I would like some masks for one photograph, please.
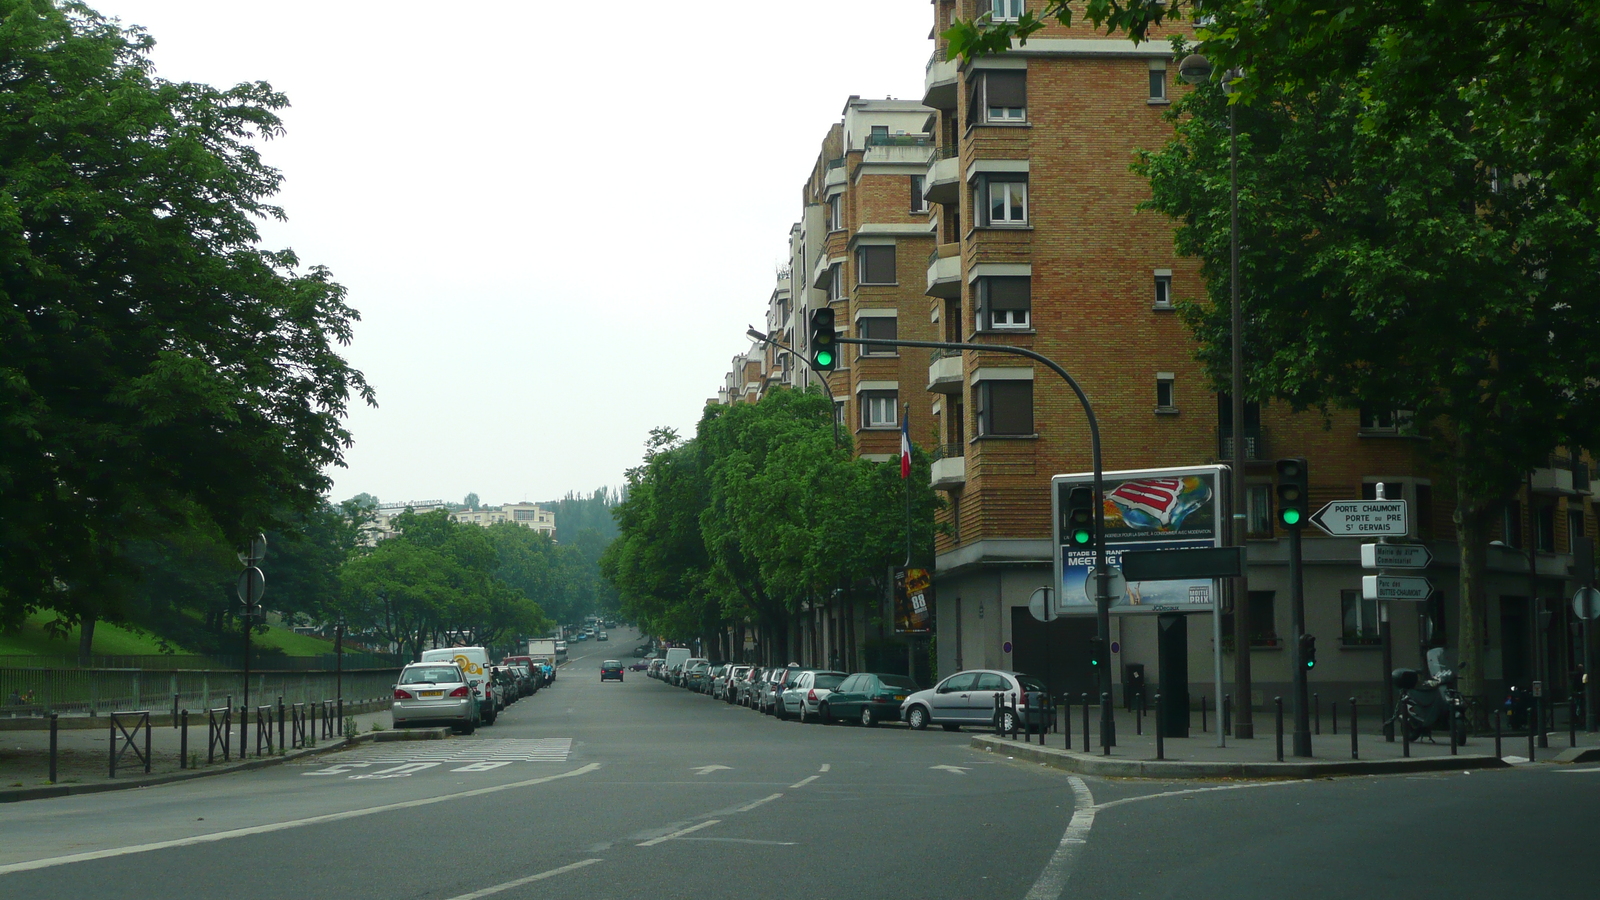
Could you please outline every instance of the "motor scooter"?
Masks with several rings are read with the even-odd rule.
[[[1388,723],[1399,722],[1405,730],[1406,739],[1413,742],[1425,737],[1432,743],[1434,730],[1448,728],[1454,731],[1456,744],[1463,745],[1466,741],[1466,703],[1456,687],[1457,673],[1444,658],[1444,648],[1432,648],[1427,655],[1430,677],[1424,681],[1416,669],[1401,668],[1393,670],[1391,677],[1400,697],[1394,714]]]

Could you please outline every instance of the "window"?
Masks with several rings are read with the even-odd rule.
[[[1272,486],[1268,484],[1246,484],[1246,525],[1247,537],[1271,537],[1273,532],[1272,519]]]
[[[888,125],[872,125],[870,128],[870,134],[874,136],[888,136]]]
[[[1164,60],[1153,60],[1150,65],[1149,76],[1149,100],[1156,102],[1165,102],[1167,98],[1167,79],[1166,64]]]
[[[896,317],[863,316],[857,320],[857,327],[860,337],[867,338],[892,340],[898,338]],[[860,345],[860,356],[894,356],[897,352],[896,347],[881,345]]]
[[[954,675],[949,678],[937,688],[937,692],[942,693],[964,692],[972,690],[973,685],[976,680],[978,673],[967,672]]]
[[[1014,380],[983,381],[977,385],[977,429],[980,436],[1030,436],[1034,434],[1033,410],[1032,406],[1033,386],[1032,381]]]
[[[915,213],[921,213],[929,211],[924,192],[925,175],[913,175],[909,177],[910,185],[910,212]]]
[[[1574,552],[1577,545],[1584,542],[1585,534],[1585,528],[1584,515],[1582,509],[1569,509],[1567,514],[1568,522],[1568,540],[1569,552]]]
[[[1518,548],[1522,547],[1521,528],[1521,505],[1519,501],[1510,501],[1503,508],[1502,519],[1502,542],[1509,547]]]
[[[1551,505],[1544,505],[1536,508],[1534,517],[1535,547],[1540,552],[1555,552],[1555,508]]]
[[[979,205],[982,224],[992,226],[1023,225],[1027,224],[1027,176],[1006,176],[984,175],[979,178]]]
[[[857,249],[857,284],[896,284],[895,255],[895,246],[865,246]]]
[[[1274,591],[1249,591],[1247,600],[1249,641],[1252,647],[1264,646],[1269,647],[1278,646],[1279,642],[1275,626]],[[1230,643],[1233,632],[1233,612],[1225,612],[1220,624],[1225,643]]]
[[[843,299],[843,289],[842,264],[836,263],[829,267],[828,272],[827,297],[831,303]]]
[[[1171,309],[1173,305],[1172,300],[1172,277],[1169,271],[1163,270],[1157,270],[1154,277],[1153,309]]]
[[[978,10],[980,15],[987,10],[991,15],[991,20],[996,22],[1007,21],[1017,21],[1024,10],[1024,0],[979,0]]]
[[[974,122],[993,123],[1020,123],[1026,120],[1026,71],[1006,69],[979,70],[973,77],[969,111],[969,124]]]
[[[846,422],[846,413],[845,400],[839,399],[835,401],[834,417],[835,423],[840,427],[844,427]]]
[[[1175,409],[1175,377],[1169,373],[1157,373],[1156,380],[1156,405],[1158,409],[1165,410]]]
[[[1341,591],[1342,623],[1342,643],[1349,645],[1375,645],[1379,643],[1378,600],[1363,599],[1361,589],[1346,589]]]
[[[842,194],[835,194],[828,198],[828,225],[829,231],[838,231],[843,229],[842,208]]]
[[[978,279],[981,329],[1025,329],[1031,327],[1031,279],[1027,276],[989,276]]]
[[[1386,410],[1363,406],[1360,410],[1360,428],[1363,433],[1407,435],[1414,433],[1411,412],[1402,410]]]
[[[898,391],[862,391],[859,396],[862,414],[862,428],[894,428],[898,426]]]
[[[1412,516],[1416,535],[1419,539],[1430,540],[1435,538],[1433,522],[1432,493],[1431,484],[1415,483],[1413,487],[1415,502]]]
[[[1012,689],[1012,685],[1004,676],[994,673],[980,673],[972,691],[1008,691]]]

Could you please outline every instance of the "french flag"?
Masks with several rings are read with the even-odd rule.
[[[902,479],[909,478],[912,466],[911,451],[911,445],[909,439],[909,420],[908,413],[903,413],[902,419],[901,452],[900,466]]]

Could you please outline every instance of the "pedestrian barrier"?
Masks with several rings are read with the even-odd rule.
[[[175,716],[186,708],[197,714],[212,707],[225,696],[243,696],[245,684],[243,672],[217,669],[167,669],[11,668],[0,666],[0,698],[16,696],[20,701],[0,706],[0,715],[45,718],[52,712],[67,715],[104,715],[110,710],[147,709],[151,700],[159,700]],[[250,697],[284,697],[286,701],[309,702],[332,696],[373,701],[390,697],[400,669],[392,668],[342,672],[277,670],[253,671],[248,678]]]
[[[208,765],[214,763],[217,750],[220,748],[225,762],[230,760],[230,748],[232,729],[231,708],[231,696],[227,707],[208,709],[208,752],[207,761]]]
[[[308,716],[307,704],[301,703],[294,703],[291,707],[291,748],[298,749],[307,746],[308,732],[307,726]]]
[[[119,760],[128,750],[132,750],[136,759],[140,761],[146,774],[151,771],[150,732],[150,711],[112,712],[110,718],[109,777],[115,778]],[[137,740],[142,733],[144,746],[141,751]]]
[[[272,707],[265,705],[257,706],[255,719],[256,733],[256,740],[255,753],[257,757],[263,756],[263,745],[265,748],[265,754],[270,756],[273,752],[272,715]]]

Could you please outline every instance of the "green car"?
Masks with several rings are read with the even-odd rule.
[[[856,721],[870,728],[881,721],[894,721],[899,719],[900,706],[907,696],[920,689],[915,681],[905,675],[872,673],[857,673],[851,675],[838,685],[819,706],[819,714],[825,724],[834,721]]]

